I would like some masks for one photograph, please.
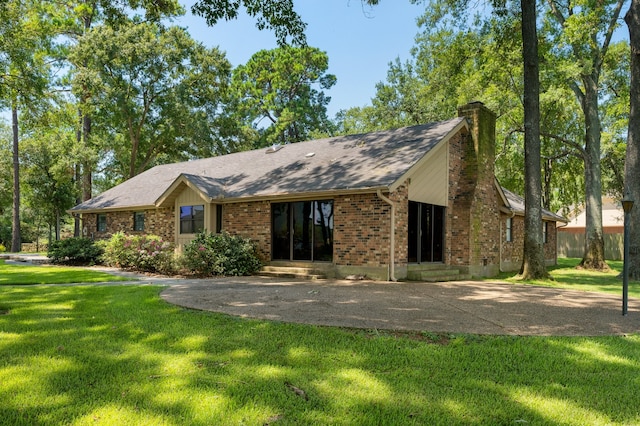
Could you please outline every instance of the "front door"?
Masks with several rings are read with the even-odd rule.
[[[272,260],[281,260],[332,261],[333,245],[333,200],[322,200],[318,201],[307,201],[284,203],[272,203]]]
[[[409,209],[408,262],[413,263],[442,262],[444,258],[444,207],[430,204],[409,201]]]

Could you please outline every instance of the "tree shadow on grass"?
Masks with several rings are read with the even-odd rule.
[[[10,424],[235,424],[483,424],[544,423],[585,424],[598,422],[627,424],[639,421],[636,403],[639,399],[640,341],[639,336],[591,338],[540,338],[449,335],[444,343],[435,344],[389,335],[336,328],[240,319],[225,315],[180,309],[159,300],[157,287],[4,288],[0,296],[0,305],[10,312],[0,317],[0,417]]]

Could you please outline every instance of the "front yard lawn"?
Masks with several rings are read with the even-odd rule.
[[[6,264],[4,260],[0,259],[0,286],[5,285],[55,284],[80,283],[90,283],[120,281],[130,281],[131,279],[85,268],[57,266],[49,265],[22,265]]]
[[[622,290],[622,279],[618,276],[622,271],[623,265],[623,261],[607,261],[611,269],[607,272],[602,272],[583,270],[576,268],[581,259],[575,258],[559,258],[557,265],[548,268],[553,280],[531,280],[524,282],[512,273],[501,273],[499,278],[512,283],[522,283],[575,290],[590,291],[617,294],[621,294]],[[640,282],[629,280],[629,297],[640,297]]]
[[[640,424],[640,334],[623,337],[567,338],[459,335],[428,333],[395,333],[371,330],[355,330],[242,319],[225,315],[177,308],[159,299],[159,287],[115,286],[0,287],[0,423],[10,425],[312,425],[450,425],[511,424],[616,425]]]

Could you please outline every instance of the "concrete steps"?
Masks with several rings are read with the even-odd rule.
[[[256,274],[260,276],[282,278],[293,278],[309,280],[327,279],[327,275],[323,271],[313,267],[305,266],[268,265],[266,265]]]
[[[454,268],[449,268],[443,265],[414,265],[409,267],[407,274],[407,280],[411,281],[430,282],[442,282],[467,280],[471,279],[471,275],[463,273],[459,270]]]

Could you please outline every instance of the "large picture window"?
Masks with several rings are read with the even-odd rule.
[[[411,201],[409,201],[408,222],[409,220],[408,233],[408,262],[415,263],[442,262],[444,258],[444,239],[445,207],[441,206]]]
[[[194,205],[190,206],[180,206],[180,234],[193,234],[201,232],[204,230],[204,205]]]
[[[285,203],[272,203],[272,259],[277,260],[298,260],[321,261],[331,261],[333,257],[333,200],[320,200],[316,201],[309,201]]]

